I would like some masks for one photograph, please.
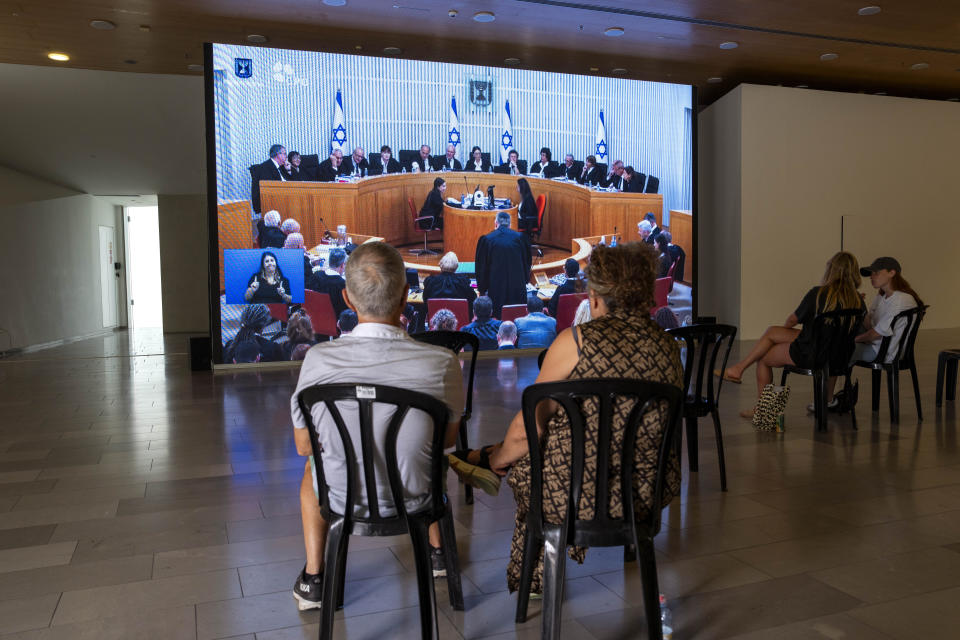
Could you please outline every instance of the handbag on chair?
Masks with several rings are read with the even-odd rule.
[[[790,390],[789,386],[766,384],[763,389],[754,409],[752,424],[757,430],[775,430],[779,432],[783,432],[783,417]]]

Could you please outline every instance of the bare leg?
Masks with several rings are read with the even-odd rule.
[[[311,574],[317,574],[323,571],[324,564],[323,559],[328,525],[321,515],[318,499],[314,492],[313,485],[313,477],[309,460],[307,460],[300,490],[301,514],[306,556],[306,573]]]
[[[745,358],[727,368],[726,375],[737,379],[742,378],[744,372],[748,367],[764,358],[771,349],[778,345],[792,343],[800,333],[799,329],[794,329],[781,326],[770,326],[764,333]]]
[[[757,385],[757,394],[759,398],[764,386],[772,381],[772,369],[794,364],[789,353],[789,343],[782,343],[776,345],[768,351],[766,355],[757,363],[756,375]]]

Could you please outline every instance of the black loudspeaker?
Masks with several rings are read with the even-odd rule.
[[[192,371],[206,371],[211,369],[211,338],[207,336],[190,337],[190,362]]]
[[[716,324],[717,320],[715,316],[698,316],[695,321],[695,324]]]

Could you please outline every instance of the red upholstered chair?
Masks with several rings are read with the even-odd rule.
[[[573,293],[571,294],[561,294],[558,304],[557,311],[557,331],[558,333],[572,325],[577,309],[582,301],[588,298],[588,293]]]
[[[501,312],[501,321],[514,321],[518,318],[526,316],[528,313],[526,304],[516,304],[512,305],[503,305]]]
[[[537,242],[539,242],[543,227],[543,223],[546,203],[546,198],[545,194],[541,194],[536,198],[537,212],[537,223],[535,227],[529,229],[528,232],[530,235],[532,241],[535,236]],[[539,244],[534,243],[531,246],[541,258],[543,256],[542,249]]]
[[[673,285],[673,280],[672,276],[655,279],[654,302],[655,302],[654,306],[650,311],[651,317],[655,314],[657,310],[668,305],[668,295],[672,289]]]
[[[288,318],[288,305],[284,304],[267,304],[271,317],[282,322],[287,322]]]
[[[454,313],[458,324],[457,328],[458,330],[471,322],[469,310],[469,305],[466,299],[432,298],[427,300],[427,320],[426,324],[428,325],[434,314],[441,309],[447,309]]]
[[[305,288],[305,296],[303,306],[310,318],[313,329],[316,334],[334,337],[339,335],[336,316],[331,302],[329,294],[316,292]]]
[[[438,255],[436,252],[429,249],[427,243],[427,237],[435,223],[434,216],[420,216],[412,197],[408,197],[408,203],[411,213],[413,222],[413,226],[416,232],[423,233],[424,241],[424,249],[410,250],[413,255]],[[420,227],[420,223],[425,221],[429,222],[428,228],[424,229]]]

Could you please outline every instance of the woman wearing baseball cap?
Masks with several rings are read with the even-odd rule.
[[[896,327],[891,326],[893,318],[901,312],[923,304],[922,300],[903,277],[900,263],[892,257],[880,257],[859,272],[865,277],[869,277],[871,285],[878,290],[878,294],[871,302],[864,323],[865,331],[856,338],[856,348],[851,362],[859,360],[871,361],[875,359],[879,351],[880,345],[884,337],[892,336],[890,347],[887,353],[887,362],[892,361],[905,328],[902,323]]]

